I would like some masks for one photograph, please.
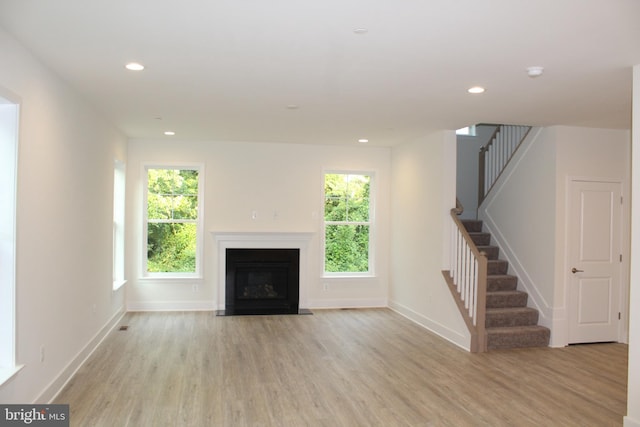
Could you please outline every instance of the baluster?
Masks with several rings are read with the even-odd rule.
[[[501,127],[500,138],[500,142],[499,146],[500,148],[500,159],[498,167],[498,171],[496,175],[496,179],[503,167],[505,162],[505,154],[504,150],[506,143],[506,141],[508,136],[503,126]]]
[[[468,274],[467,264],[468,260],[468,254],[467,250],[468,246],[466,242],[466,240],[463,245],[463,250],[462,267],[463,271],[462,278],[465,293],[467,292],[468,282],[467,278]]]
[[[466,245],[465,264],[465,282],[467,285],[467,295],[465,303],[465,307],[469,309],[470,305],[470,299],[469,297],[471,288],[470,283],[471,285],[470,274],[471,251],[471,250],[468,244]]]
[[[455,222],[451,228],[450,237],[450,257],[449,262],[450,272],[450,276],[454,281],[455,284],[455,270],[457,238],[457,234],[459,233],[458,228]]]
[[[477,259],[475,260],[476,274],[474,274],[473,289],[473,307],[475,308],[473,311],[473,324],[474,326],[478,324],[478,261]]]
[[[460,294],[461,288],[460,272],[461,268],[461,260],[462,256],[461,252],[461,248],[463,237],[460,231],[458,230],[457,242],[456,249],[457,252],[456,257],[456,269],[454,282],[457,286],[457,290]]]

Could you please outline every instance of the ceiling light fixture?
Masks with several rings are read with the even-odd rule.
[[[544,68],[540,66],[532,66],[527,68],[527,72],[529,77],[534,78],[541,76],[543,74]]]
[[[175,132],[173,131],[166,131],[165,130],[164,135],[170,136],[174,136],[175,134]]]
[[[479,86],[475,86],[468,89],[468,92],[472,94],[479,94],[485,92],[485,88]]]
[[[133,62],[125,65],[125,68],[131,71],[140,71],[144,70],[145,67],[141,64]]]
[[[361,138],[363,139],[358,139],[358,142],[362,144],[365,144],[369,142],[369,140],[367,139]]]
[[[357,28],[352,31],[356,34],[364,34],[368,33],[368,29],[364,28]]]

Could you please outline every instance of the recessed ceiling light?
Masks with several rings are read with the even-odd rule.
[[[357,28],[352,31],[356,34],[366,34],[368,31],[368,29],[364,28]]]
[[[532,67],[528,67],[527,70],[528,76],[534,78],[542,75],[544,70],[544,68],[540,66],[530,66]]]
[[[173,131],[166,131],[165,130],[164,135],[171,136],[175,135],[175,132]]]
[[[299,108],[299,106],[295,104],[290,104],[286,106],[287,109],[294,110]]]
[[[125,65],[125,68],[131,71],[140,71],[144,70],[145,67],[141,64],[133,62]]]
[[[479,94],[485,92],[485,88],[479,86],[475,86],[468,89],[468,92],[474,94]]]
[[[364,144],[368,143],[370,141],[367,139],[361,138],[363,139],[358,139],[358,142]]]

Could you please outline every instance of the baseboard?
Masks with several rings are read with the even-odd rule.
[[[630,417],[626,416],[624,417],[623,418],[623,427],[640,427],[640,420],[636,419],[631,419]]]
[[[57,396],[80,368],[108,335],[118,324],[126,312],[122,309],[115,313],[105,324],[83,348],[67,365],[60,373],[42,392],[36,399],[34,403],[41,402],[45,402],[52,403]]]
[[[470,351],[470,336],[459,333],[448,328],[405,306],[394,301],[390,301],[389,308],[390,308],[408,319],[430,331],[444,339],[465,350]]]
[[[381,308],[388,307],[388,301],[383,298],[375,299],[326,299],[308,300],[305,308],[314,309],[327,309],[358,308]]]
[[[144,302],[127,302],[127,312],[146,311],[213,311],[217,310],[213,301],[146,301]]]

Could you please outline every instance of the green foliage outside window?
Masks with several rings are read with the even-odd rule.
[[[325,224],[325,272],[346,272],[350,273],[365,272],[369,270],[370,193],[370,177],[366,175],[344,174],[325,174],[325,206],[324,210]]]
[[[196,252],[198,209],[198,171],[185,169],[148,169],[147,208],[147,272],[158,272],[192,273],[196,271]]]

